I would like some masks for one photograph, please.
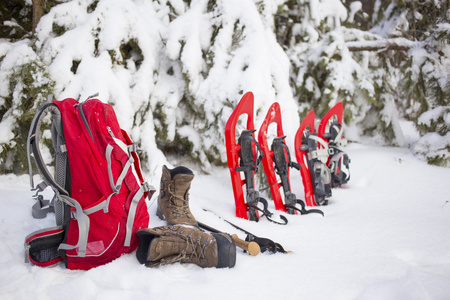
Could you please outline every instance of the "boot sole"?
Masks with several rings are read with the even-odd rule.
[[[217,268],[230,268],[235,266],[236,260],[236,245],[234,241],[231,236],[226,237],[221,233],[211,233],[215,238],[217,242],[218,254],[218,259]]]
[[[148,252],[148,249],[151,241],[154,237],[155,236],[149,233],[144,229],[143,230],[139,230],[136,234],[139,239],[139,244],[136,253],[137,260],[142,264],[146,264],[146,260]]]

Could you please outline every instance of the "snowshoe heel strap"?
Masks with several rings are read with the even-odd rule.
[[[324,214],[322,210],[316,209],[311,209],[307,210],[305,204],[303,200],[298,199],[297,198],[294,204],[286,204],[286,208],[291,209],[292,209],[299,212],[302,215],[304,215],[312,213],[317,213],[322,215],[323,217],[324,215]],[[297,204],[299,204],[301,208],[302,209],[300,209],[295,206]]]
[[[281,215],[279,215],[280,221],[275,220],[273,217],[274,214],[268,210],[268,204],[267,200],[259,196],[258,201],[259,202],[263,204],[263,209],[262,209],[256,205],[247,204],[249,205],[246,205],[250,208],[252,208],[261,212],[262,213],[261,217],[264,216],[270,221],[276,224],[282,225],[286,225],[288,222],[288,221],[285,216]]]

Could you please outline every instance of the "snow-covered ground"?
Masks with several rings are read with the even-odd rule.
[[[0,299],[196,299],[335,299],[381,300],[450,299],[450,168],[431,167],[413,155],[411,150],[420,137],[410,123],[401,120],[390,93],[385,94],[388,103],[380,115],[385,123],[392,122],[398,143],[406,148],[373,146],[384,139],[379,134],[373,138],[360,137],[356,124],[346,128],[346,137],[359,143],[351,143],[347,149],[351,159],[351,180],[345,187],[334,190],[328,206],[321,208],[326,215],[287,215],[288,225],[280,226],[263,219],[257,223],[236,218],[230,178],[227,168],[210,167],[205,155],[216,146],[225,160],[225,146],[222,142],[223,127],[242,91],[254,91],[255,97],[256,125],[260,124],[266,110],[273,101],[279,101],[283,109],[284,132],[294,132],[298,124],[298,112],[310,107],[298,107],[289,83],[292,79],[291,64],[301,69],[295,75],[299,88],[310,61],[315,65],[328,53],[330,61],[335,50],[345,59],[332,65],[333,90],[354,92],[356,86],[372,94],[371,80],[380,80],[380,73],[369,71],[369,55],[365,54],[362,64],[351,56],[344,41],[366,41],[365,33],[352,30],[349,37],[340,25],[347,17],[343,3],[337,0],[308,1],[308,17],[293,30],[308,38],[286,53],[277,42],[272,18],[284,1],[231,0],[221,1],[164,1],[82,0],[63,1],[42,18],[36,32],[36,40],[0,41],[0,102],[13,95],[13,105],[0,121],[0,145],[15,145],[14,126],[22,116],[21,97],[27,90],[12,74],[33,65],[33,88],[45,89],[40,97],[51,91],[58,99],[77,97],[82,100],[98,91],[103,101],[114,104],[120,123],[150,156],[148,164],[150,183],[159,187],[158,171],[167,158],[156,146],[155,129],[166,131],[170,142],[177,134],[190,140],[209,175],[202,174],[199,167],[191,166],[196,174],[190,194],[191,209],[198,220],[224,231],[246,236],[204,209],[208,209],[262,237],[272,238],[293,254],[262,254],[252,257],[238,249],[237,265],[231,269],[202,269],[194,265],[176,264],[149,269],[139,264],[134,254],[125,255],[111,263],[88,271],[68,270],[61,266],[45,269],[25,264],[23,243],[26,236],[33,231],[54,225],[54,215],[38,221],[31,217],[32,199],[27,176],[0,175]],[[204,108],[205,120],[186,120],[186,109],[179,104],[189,98],[194,99],[193,105]],[[358,118],[352,122],[362,124],[370,105],[356,98],[356,107],[345,107]],[[436,66],[424,65],[436,72],[421,72],[431,78],[446,78],[448,61],[444,59]],[[292,190],[301,199],[304,193],[299,172],[291,171]],[[412,55],[418,73],[429,54],[419,46]],[[155,215],[156,203],[149,200],[150,227],[166,224]],[[381,41],[402,23],[390,23],[377,29]],[[309,76],[306,89],[320,99],[321,91]],[[439,148],[445,139],[434,134],[432,148],[420,148],[420,153]],[[326,23],[335,30],[321,37],[315,27]],[[425,124],[438,115],[439,108],[421,119]],[[386,77],[395,88],[399,75],[394,72]],[[355,1],[348,16],[349,23],[360,6]],[[134,46],[134,52],[124,56],[122,48]],[[56,84],[52,89],[47,86],[50,80]],[[153,119],[153,114],[166,116]]]
[[[329,206],[323,207],[325,218],[317,214],[288,216],[289,223],[285,226],[276,225],[263,219],[258,223],[237,219],[234,215],[234,203],[228,169],[216,168],[211,175],[196,174],[190,193],[191,208],[197,219],[219,229],[245,236],[202,208],[211,210],[259,236],[272,238],[293,254],[262,254],[252,257],[238,249],[236,267],[229,269],[202,269],[195,265],[178,263],[151,269],[140,265],[133,254],[125,255],[109,264],[87,271],[68,270],[61,266],[46,269],[24,264],[23,242],[26,235],[35,230],[53,224],[53,214],[43,220],[33,220],[30,210],[32,203],[27,176],[0,176],[0,299],[174,299],[182,297],[188,299],[378,299],[386,300],[393,299],[450,299],[450,169],[431,166],[417,159],[405,148],[393,148],[353,143],[347,149],[351,159],[351,179],[346,187],[334,190]],[[291,172],[291,183],[296,196],[304,198],[299,172]],[[155,215],[156,202],[150,203],[151,227],[165,224]]]

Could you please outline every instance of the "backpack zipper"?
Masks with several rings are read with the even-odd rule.
[[[78,107],[80,115],[87,129],[92,140],[94,140],[93,137],[92,133],[89,126],[86,118],[82,108],[83,103],[79,103]]]
[[[109,126],[106,126],[108,132],[112,138],[115,138],[115,136],[113,132]]]
[[[25,263],[29,263],[30,262],[29,255],[30,250],[31,246],[30,244],[26,244],[25,251]]]

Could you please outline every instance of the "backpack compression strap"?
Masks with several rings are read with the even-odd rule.
[[[90,221],[89,216],[84,213],[82,208],[79,202],[69,196],[63,195],[56,193],[56,197],[61,201],[75,208],[75,212],[71,212],[73,218],[77,220],[79,234],[78,241],[76,245],[70,245],[65,243],[61,243],[58,248],[58,250],[70,250],[78,248],[78,257],[85,257],[89,230],[90,225]]]
[[[131,168],[133,173],[135,173],[134,166],[134,159],[132,153],[138,151],[138,148],[136,144],[132,144],[127,146],[128,154],[128,158],[127,162],[124,167],[116,182],[114,182],[111,165],[111,157],[113,146],[108,144],[106,151],[106,157],[108,165],[108,174],[111,187],[113,191],[104,202],[100,203],[103,207],[95,208],[98,210],[102,208],[107,211],[109,204],[110,198],[118,193],[119,193],[122,183],[129,169]],[[143,195],[147,192],[150,192],[149,197],[151,197],[156,190],[153,186],[149,185],[147,182],[143,182],[140,187],[133,197],[130,205],[127,219],[126,228],[126,234],[124,244],[124,246],[129,247],[131,243],[132,231],[138,204]]]

